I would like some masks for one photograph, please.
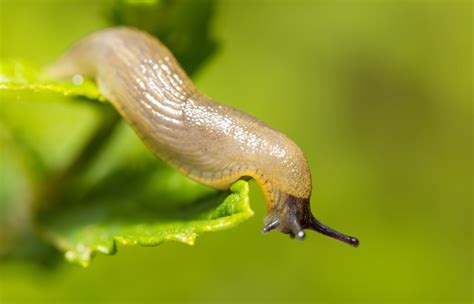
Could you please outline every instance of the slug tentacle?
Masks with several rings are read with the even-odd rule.
[[[273,230],[278,230],[298,239],[303,240],[305,236],[304,229],[310,229],[330,237],[341,241],[354,247],[358,247],[359,243],[358,239],[354,237],[346,235],[331,228],[323,224],[314,217],[310,209],[309,199],[304,199],[283,193],[281,193],[278,202],[280,203],[271,207],[265,219],[265,225],[262,231],[263,233],[267,233]]]
[[[92,34],[79,42],[56,63],[48,67],[44,75],[54,78],[62,78],[80,74],[96,80],[101,94],[106,97],[154,154],[184,174],[201,183],[219,189],[226,189],[238,179],[249,176],[255,178],[266,195],[268,206],[268,211],[263,232],[277,230],[302,240],[305,236],[304,229],[311,229],[355,246],[359,242],[354,238],[346,236],[322,224],[313,217],[310,210],[310,200],[312,185],[309,167],[301,149],[290,139],[253,116],[218,103],[197,90],[170,51],[155,38],[142,31],[121,27],[108,29]]]

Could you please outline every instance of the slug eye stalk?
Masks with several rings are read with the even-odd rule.
[[[359,241],[357,238],[350,236],[344,234],[325,225],[318,221],[316,218],[312,217],[312,219],[309,227],[306,228],[308,228],[335,239],[339,240],[354,247],[358,247],[359,245]]]

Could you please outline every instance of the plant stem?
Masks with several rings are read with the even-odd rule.
[[[100,121],[97,127],[86,142],[82,149],[74,159],[62,170],[55,174],[44,184],[40,188],[33,202],[32,207],[33,215],[38,211],[42,211],[53,207],[61,202],[59,199],[64,192],[68,187],[73,179],[77,177],[89,167],[111,137],[117,126],[120,121],[120,117],[116,111],[109,105],[104,105],[100,112],[101,114]]]

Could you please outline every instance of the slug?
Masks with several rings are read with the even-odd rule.
[[[46,76],[58,79],[80,74],[95,80],[101,93],[113,106],[154,154],[185,175],[202,184],[219,189],[227,189],[240,178],[254,178],[266,196],[268,212],[265,218],[263,232],[277,230],[302,240],[305,235],[304,229],[311,229],[357,247],[360,241],[324,225],[313,216],[310,207],[312,184],[309,166],[300,148],[286,136],[251,115],[218,103],[198,90],[191,81],[169,50],[158,40],[149,34],[132,28],[119,27],[107,29],[91,34],[80,41],[55,63],[46,68]]]

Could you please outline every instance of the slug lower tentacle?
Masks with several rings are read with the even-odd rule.
[[[237,180],[246,176],[254,178],[263,190],[267,199],[268,213],[265,222],[264,233],[274,229],[300,239],[304,238],[304,229],[311,229],[353,245],[358,246],[357,239],[346,236],[323,225],[312,216],[309,202],[312,186],[310,171],[306,160],[300,148],[287,137],[259,120],[245,113],[217,103],[197,90],[169,50],[155,38],[146,33],[133,29],[120,27],[108,29],[93,34],[80,41],[57,62],[47,68],[46,75],[55,78],[64,78],[79,74],[95,79],[102,95],[107,98],[148,147],[160,158],[184,174],[205,185],[219,189],[226,189]]]

